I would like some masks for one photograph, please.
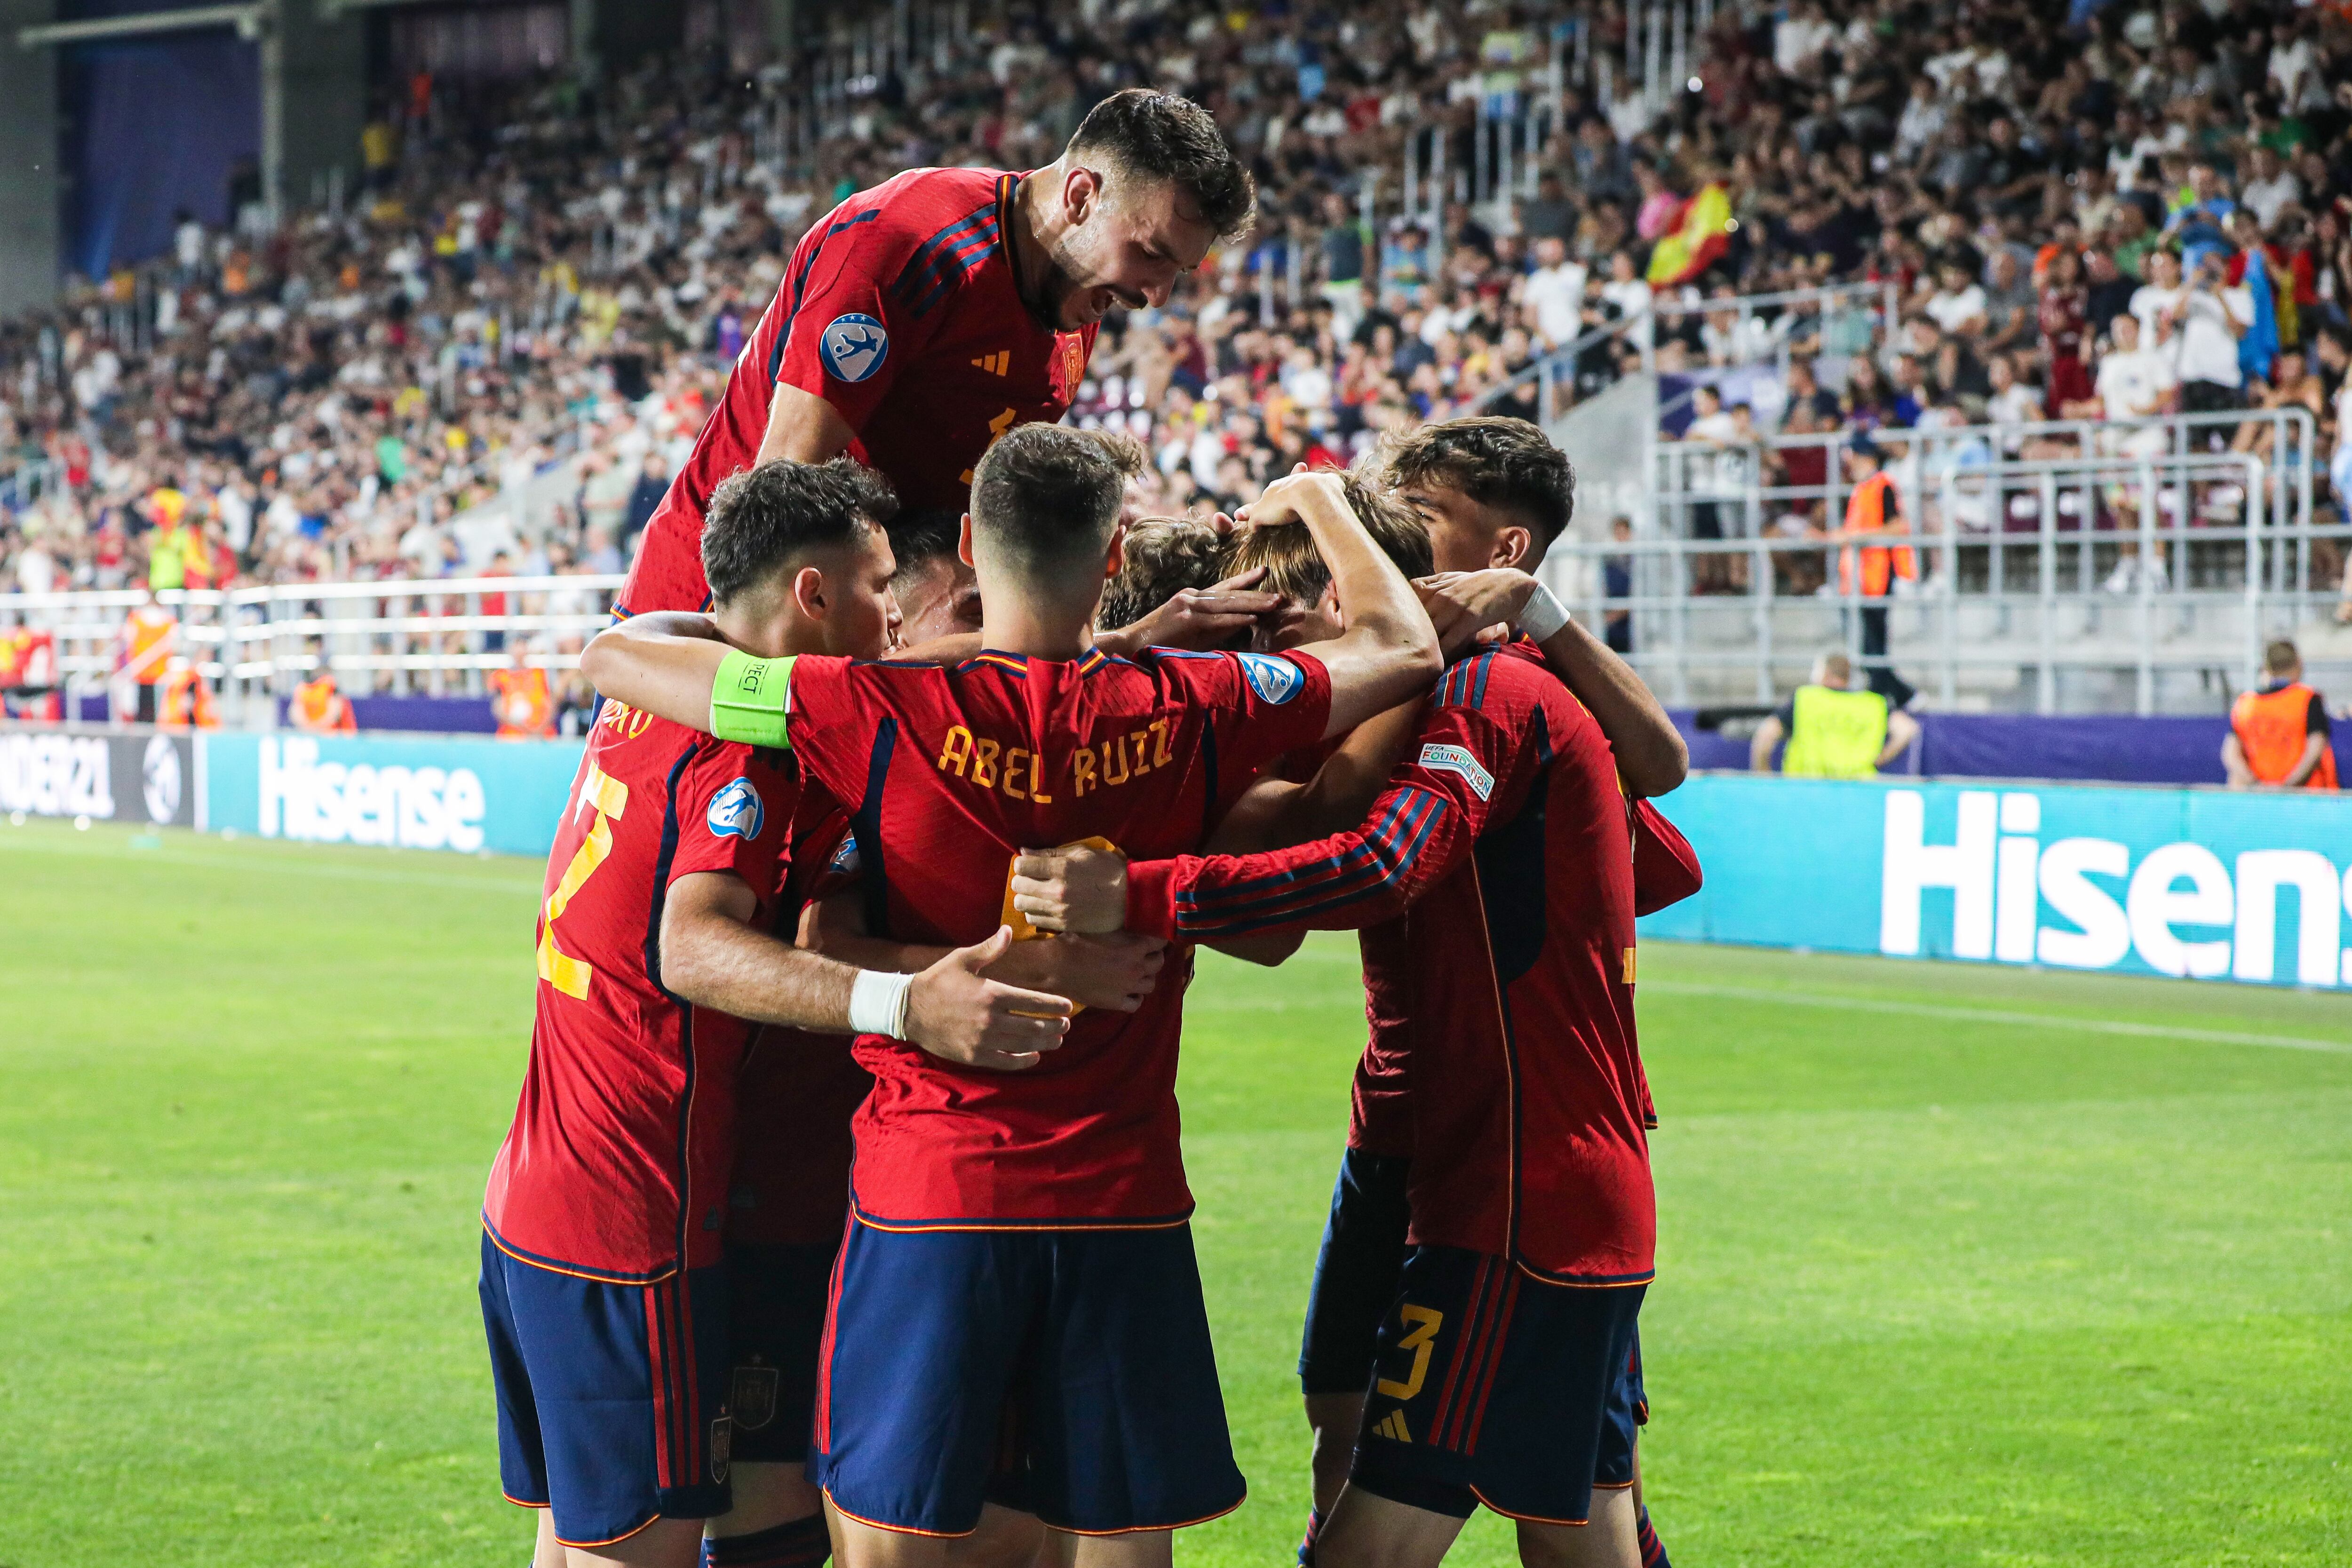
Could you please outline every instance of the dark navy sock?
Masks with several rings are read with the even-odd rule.
[[[811,1516],[750,1534],[704,1540],[702,1568],[815,1568],[825,1562],[832,1552],[823,1516]]]
[[[1643,1568],[1671,1568],[1666,1552],[1653,1525],[1648,1510],[1645,1506],[1640,1510],[1637,1524],[1637,1539]]]

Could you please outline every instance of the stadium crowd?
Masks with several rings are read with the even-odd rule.
[[[2330,465],[2352,334],[2352,31],[2332,8],[2244,0],[2077,4],[2070,19],[2022,4],[1819,0],[1719,15],[1684,87],[1661,103],[1622,71],[1548,74],[1546,62],[1625,58],[1624,8],[1433,0],[1328,10],[1092,5],[995,15],[938,55],[845,100],[792,174],[757,155],[784,72],[744,76],[715,58],[667,59],[608,82],[406,83],[366,132],[367,189],[354,203],[217,232],[185,221],[171,252],[71,286],[58,310],[0,322],[0,587],[16,590],[619,571],[779,280],[793,241],[835,201],[911,164],[1042,163],[1103,93],[1136,80],[1182,89],[1211,108],[1262,182],[1264,219],[1255,238],[1215,254],[1167,307],[1110,319],[1073,421],[1127,426],[1155,456],[1146,501],[1166,511],[1234,510],[1296,461],[1346,460],[1384,431],[1473,409],[1537,415],[1533,359],[1615,321],[1635,323],[1576,357],[1562,401],[1606,384],[1654,330],[1661,369],[1697,372],[1769,358],[1785,365],[1738,408],[1706,408],[1685,435],[1729,448],[1760,435],[2300,405],[2319,420],[2317,450],[2270,452],[2267,425],[2216,434],[2284,469]],[[1407,138],[1467,181],[1486,110],[1513,111],[1556,101],[1558,132],[1502,201],[1396,211]],[[1894,286],[1896,321],[1857,310],[1647,315],[1662,289],[1688,301],[1845,281]],[[561,490],[552,530],[452,527],[537,485]],[[1759,454],[1780,483],[1820,483],[1819,450]]]

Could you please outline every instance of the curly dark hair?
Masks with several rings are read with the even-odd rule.
[[[1476,502],[1511,511],[1525,521],[1538,540],[1538,559],[1573,521],[1576,475],[1569,458],[1533,424],[1518,418],[1483,416],[1462,417],[1422,426],[1384,444],[1379,458],[1388,487],[1400,490],[1423,482],[1458,489]]]
[[[715,605],[722,605],[781,571],[793,567],[808,551],[855,542],[863,529],[885,525],[898,511],[896,494],[882,475],[844,457],[818,465],[777,459],[732,475],[717,488],[709,505],[701,542],[702,566]]]
[[[1101,630],[1114,630],[1129,626],[1166,603],[1180,590],[1205,588],[1222,579],[1227,543],[1210,524],[1183,518],[1154,517],[1137,520],[1125,534],[1121,569],[1108,582],[1095,624]]]
[[[1246,234],[1255,222],[1256,193],[1252,174],[1224,141],[1211,113],[1185,98],[1142,88],[1129,88],[1102,100],[1088,112],[1067,143],[1066,154],[1080,162],[1091,158],[1116,164],[1122,173],[1152,182],[1171,182],[1221,239],[1229,241]]]

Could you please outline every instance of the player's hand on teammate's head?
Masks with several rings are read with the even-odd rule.
[[[1537,584],[1534,577],[1513,568],[1492,568],[1477,572],[1440,574],[1414,580],[1413,585],[1437,633],[1442,651],[1449,658],[1474,641],[1494,640],[1517,623]]]
[[[1234,513],[1237,523],[1252,526],[1268,526],[1303,521],[1301,503],[1305,497],[1321,490],[1345,509],[1348,505],[1341,474],[1336,469],[1309,470],[1305,464],[1298,464],[1290,474],[1271,481],[1257,499]]]
[[[1123,854],[1076,846],[1053,849],[1024,849],[1014,862],[1011,886],[1016,909],[1038,929],[1054,932],[1108,933],[1124,928],[1127,910],[1127,859]]]
[[[1003,956],[1011,941],[1011,927],[1000,927],[995,934],[980,943],[950,952],[915,977],[908,996],[906,1029],[908,1040],[944,1061],[1013,1072],[1035,1067],[1044,1052],[1058,1048],[1069,1026],[1072,1004],[1067,998],[1019,988],[984,978],[980,972]]]
[[[1065,934],[1047,941],[1015,942],[986,972],[991,977],[1019,986],[1066,997],[1085,1006],[1133,1013],[1154,990],[1165,962],[1167,944],[1158,938],[1121,931],[1099,935]]]
[[[1282,596],[1255,587],[1266,573],[1259,566],[1202,588],[1180,590],[1168,601],[1130,626],[1097,637],[1097,645],[1112,653],[1129,654],[1151,646],[1192,650],[1209,650],[1231,646],[1235,637],[1252,629],[1261,618],[1282,606]]]

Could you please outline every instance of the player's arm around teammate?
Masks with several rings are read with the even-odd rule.
[[[1517,623],[1535,585],[1528,577],[1574,516],[1575,478],[1570,459],[1530,422],[1500,416],[1467,416],[1423,426],[1385,445],[1380,460],[1387,484],[1421,517],[1430,534],[1433,570],[1442,574],[1477,574],[1484,580],[1461,586],[1488,595],[1486,624]],[[1593,716],[1611,743],[1624,786],[1634,795],[1652,797],[1677,788],[1687,772],[1687,746],[1656,700],[1628,663],[1553,605],[1538,624],[1523,627],[1542,648],[1547,664]],[[1510,568],[1508,577],[1485,578],[1486,571]]]

